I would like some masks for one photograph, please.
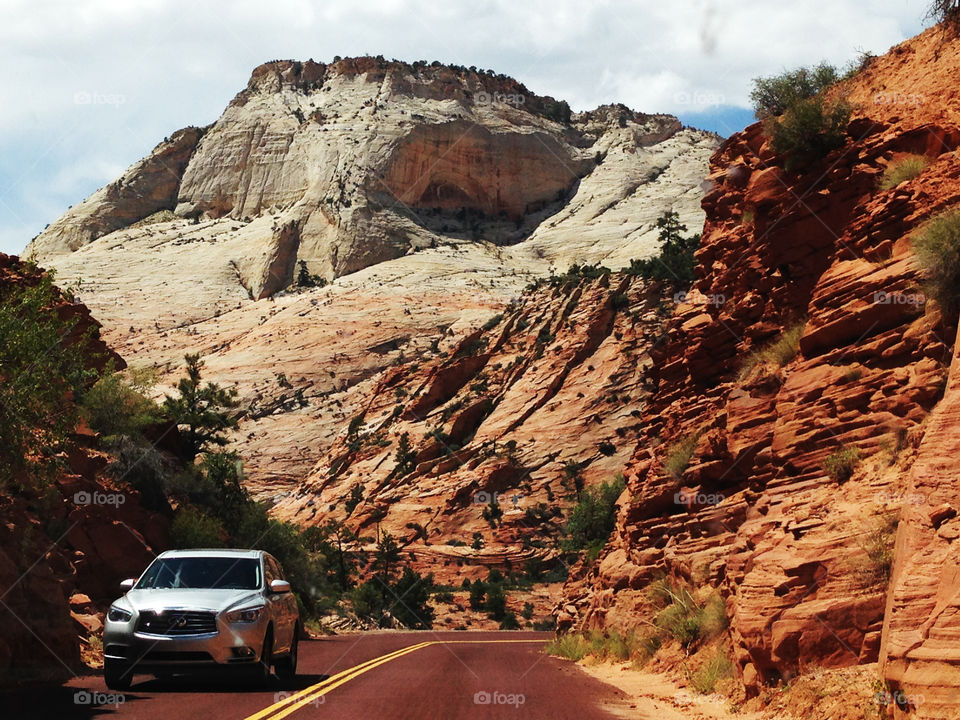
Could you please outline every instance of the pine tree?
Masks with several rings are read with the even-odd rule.
[[[181,427],[182,455],[191,462],[202,452],[212,445],[222,447],[228,443],[224,432],[236,426],[236,419],[226,412],[238,406],[236,389],[225,389],[209,382],[202,384],[201,377],[203,362],[198,354],[187,354],[185,358],[187,377],[181,379],[177,385],[178,396],[167,396],[163,404],[164,412]]]

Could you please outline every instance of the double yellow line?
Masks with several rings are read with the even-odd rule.
[[[529,643],[544,644],[545,640],[455,640],[451,641],[428,641],[406,647],[385,655],[377,657],[336,674],[312,686],[293,694],[247,718],[244,720],[280,720],[295,712],[306,705],[310,704],[332,690],[379,666],[429,646],[449,643],[468,644]]]

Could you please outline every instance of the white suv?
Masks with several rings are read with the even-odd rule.
[[[300,624],[297,602],[277,560],[261,550],[212,550],[167,551],[156,558],[138,580],[125,580],[120,586],[127,592],[109,608],[104,634],[104,677],[108,688],[121,690],[129,688],[135,673],[147,673],[162,677],[203,670],[225,668],[245,669],[266,684],[274,667],[280,679],[290,680],[296,675]]]

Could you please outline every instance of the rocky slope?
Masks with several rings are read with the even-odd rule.
[[[168,547],[167,520],[140,507],[139,494],[123,481],[113,481],[106,469],[110,458],[96,449],[95,438],[80,428],[70,449],[61,454],[59,467],[49,480],[18,476],[0,490],[0,644],[0,685],[42,679],[62,679],[81,669],[81,654],[90,653],[89,641],[102,627],[104,609],[119,595],[118,584],[122,579],[138,575],[158,551]],[[69,352],[77,339],[98,327],[85,306],[63,298],[57,309],[62,318],[77,321],[70,336],[66,337],[61,351]],[[10,256],[0,254],[0,295],[37,280],[38,273]],[[100,359],[91,362],[100,363],[111,354],[100,342],[90,348]],[[114,363],[123,366],[119,357],[113,357]]]
[[[667,343],[648,374],[656,384],[640,419],[643,431],[626,473],[628,484],[612,541],[597,563],[579,568],[559,609],[561,627],[635,627],[642,613],[646,585],[662,574],[723,589],[734,647],[734,658],[748,692],[789,679],[811,666],[838,667],[884,659],[884,676],[891,689],[913,699],[910,717],[956,717],[956,591],[950,566],[954,486],[947,458],[953,446],[951,392],[943,400],[956,332],[956,316],[946,317],[924,297],[909,235],[928,218],[960,201],[960,127],[952,94],[941,98],[938,78],[956,64],[960,44],[936,49],[935,30],[891,51],[842,88],[858,103],[845,146],[802,175],[784,173],[757,124],[727,140],[712,158],[696,301],[679,307],[670,322]],[[913,152],[927,155],[931,165],[917,178],[885,191],[878,190],[878,179],[887,165]],[[782,352],[782,366],[768,354],[751,363],[749,354],[793,330],[800,352]],[[694,446],[690,463],[671,473],[664,469],[684,440]],[[894,106],[883,98],[904,89],[928,95],[923,103]],[[860,458],[850,477],[829,469],[839,453]],[[900,520],[889,591],[882,560]]]
[[[649,351],[662,321],[660,292],[629,276],[617,274],[574,280],[530,292],[467,336],[443,341],[416,361],[385,371],[355,405],[354,430],[347,429],[296,490],[278,504],[276,515],[307,526],[337,517],[368,538],[386,530],[402,541],[424,571],[432,571],[444,585],[485,575],[485,566],[524,573],[532,561],[546,571],[558,562],[555,541],[576,493],[577,477],[587,486],[612,478],[631,455],[640,428],[638,418],[647,394],[642,378],[650,365]],[[494,497],[504,516],[490,523],[483,515]]]
[[[562,102],[536,95],[512,79],[467,69],[360,58],[325,64],[285,61],[262,64],[214,125],[177,132],[117,181],[66,213],[32,242],[27,252],[68,282],[82,281],[80,295],[104,324],[104,337],[135,365],[158,366],[168,382],[185,352],[203,352],[211,380],[237,385],[247,410],[236,445],[244,457],[251,489],[264,497],[287,490],[312,470],[383,370],[402,357],[415,356],[445,332],[465,333],[508,305],[531,279],[578,262],[603,262],[615,268],[654,251],[656,218],[671,208],[694,229],[702,220],[700,184],[717,137],[683,127],[672,116],[640,114],[618,105],[572,115]],[[302,263],[307,273],[333,282],[324,289],[295,287]]]

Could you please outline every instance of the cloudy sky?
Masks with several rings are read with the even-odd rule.
[[[267,60],[285,58],[329,61],[332,57],[369,54],[408,60],[424,59],[492,69],[516,77],[535,92],[567,99],[576,111],[616,101],[647,112],[673,112],[690,124],[729,135],[751,121],[747,100],[752,78],[824,59],[842,66],[863,51],[879,52],[920,31],[927,0],[805,0],[795,3],[739,0],[218,0],[0,0],[0,252],[19,252],[32,237],[67,208],[111,180],[178,127],[211,123],[246,82],[253,67]]]

